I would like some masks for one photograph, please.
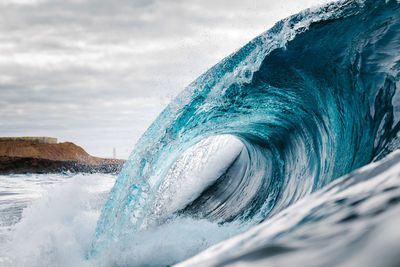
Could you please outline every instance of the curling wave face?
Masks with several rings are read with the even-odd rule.
[[[188,216],[207,219],[216,223],[240,223],[250,227],[268,219],[303,197],[357,168],[383,157],[399,147],[400,96],[398,91],[400,76],[400,3],[396,1],[348,0],[330,4],[318,9],[308,10],[278,22],[275,26],[217,64],[187,87],[160,115],[138,142],[113,187],[98,223],[95,240],[93,241],[91,255],[95,255],[115,241],[156,224],[160,224],[174,216]]]

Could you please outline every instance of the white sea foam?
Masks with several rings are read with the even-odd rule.
[[[15,225],[10,234],[10,240],[6,247],[6,254],[2,256],[2,260],[5,265],[14,266],[84,266],[83,260],[86,252],[90,244],[101,208],[106,198],[108,191],[114,182],[114,178],[109,175],[77,175],[76,177],[52,187],[48,188],[47,192],[43,193],[43,197],[33,202],[29,207],[24,210],[21,221]],[[51,179],[51,175],[42,175],[41,180]]]
[[[240,230],[240,225],[229,225],[223,226],[204,220],[196,220],[188,218],[176,218],[160,226],[150,228],[118,242],[103,254],[91,260],[86,259],[93,237],[100,212],[109,191],[114,182],[114,177],[108,175],[94,174],[92,175],[78,175],[73,178],[47,189],[42,198],[36,200],[24,210],[21,221],[14,226],[8,236],[9,241],[3,246],[5,250],[0,253],[0,266],[11,266],[127,266],[155,266],[172,264],[194,255],[216,243],[237,234]],[[42,175],[41,180],[50,179],[51,175]]]
[[[236,138],[230,135],[220,135],[211,137],[203,140],[183,153],[183,154],[175,163],[168,173],[159,189],[146,224],[150,224],[157,220],[162,220],[168,217],[174,212],[183,208],[198,197],[207,187],[211,185],[222,175],[243,149],[243,144]]]
[[[42,198],[36,200],[24,211],[21,221],[14,226],[0,254],[0,266],[157,266],[174,264],[195,255],[191,260],[184,262],[183,266],[203,265],[214,264],[220,260],[231,257],[243,256],[246,264],[246,254],[261,248],[266,253],[277,249],[275,243],[289,249],[296,248],[292,254],[274,258],[253,258],[261,264],[268,262],[272,264],[286,263],[290,266],[297,262],[313,262],[317,265],[343,258],[343,264],[350,266],[360,266],[371,262],[380,263],[384,266],[394,266],[397,262],[397,236],[398,207],[380,216],[371,216],[380,210],[388,210],[398,197],[399,172],[400,152],[395,152],[381,162],[372,163],[329,185],[324,189],[305,198],[264,223],[253,228],[241,235],[243,228],[237,224],[220,225],[204,220],[176,217],[159,226],[153,226],[113,243],[108,250],[90,260],[86,259],[95,230],[97,220],[109,190],[114,182],[114,177],[107,175],[78,175],[57,185],[48,187]],[[349,247],[356,247],[361,250],[352,257],[347,257]],[[354,213],[358,215],[353,221],[343,223],[343,219]],[[207,250],[201,254],[197,254],[218,242],[236,236]],[[51,180],[52,175],[41,175],[40,180]],[[275,237],[294,231],[280,239]],[[329,257],[322,257],[328,252],[333,254]],[[335,257],[338,255],[347,255],[346,257]],[[369,230],[376,226],[376,230]],[[358,245],[353,245],[356,240]]]

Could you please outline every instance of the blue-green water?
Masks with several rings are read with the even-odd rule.
[[[305,11],[283,20],[213,67],[188,86],[159,116],[138,142],[116,181],[100,214],[103,198],[87,209],[93,215],[86,221],[67,208],[68,215],[78,219],[72,221],[61,211],[55,224],[47,223],[33,243],[18,251],[21,238],[41,211],[31,207],[10,236],[11,251],[7,261],[16,264],[28,259],[33,265],[92,266],[164,266],[182,262],[182,266],[335,266],[398,266],[400,262],[399,224],[400,168],[399,143],[400,117],[400,5],[398,1],[346,0]],[[67,195],[62,199],[75,198],[74,194]],[[62,232],[64,224],[73,225]],[[72,251],[70,255],[59,247]]]
[[[397,89],[399,85],[400,17],[400,6],[398,1],[339,1],[314,10],[307,10],[277,23],[273,28],[253,40],[242,48],[213,67],[187,87],[160,115],[139,141],[119,176],[100,217],[90,256],[94,256],[128,236],[135,239],[135,232],[144,230],[160,221],[157,216],[165,219],[176,215],[208,220],[221,225],[239,225],[245,230],[271,218],[304,197],[324,187],[336,179],[355,169],[382,158],[398,148],[400,98]],[[203,163],[205,169],[215,169],[214,177],[208,178],[214,182],[196,188],[196,197],[187,199],[186,203],[175,210],[168,209],[157,213],[152,212],[159,204],[159,195],[167,194],[161,188],[169,186],[168,171],[184,151],[201,141],[213,136],[228,135],[242,143],[243,147],[227,166]],[[202,158],[193,156],[193,164]],[[173,198],[180,198],[179,192]]]

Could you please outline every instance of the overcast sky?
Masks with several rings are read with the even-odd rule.
[[[213,65],[271,27],[277,21],[300,10],[326,2],[326,0],[172,0],[47,0],[19,0],[12,1],[0,0],[0,136],[48,136],[57,137],[62,141],[71,141],[81,146],[92,155],[110,157],[114,146],[117,150],[117,158],[127,158],[137,140],[170,100],[188,84]]]

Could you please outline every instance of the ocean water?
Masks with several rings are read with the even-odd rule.
[[[400,220],[400,151],[392,154],[380,161],[366,166],[338,179],[321,190],[309,195],[270,219],[246,231],[238,225],[219,226],[204,220],[195,220],[188,218],[178,218],[137,234],[134,240],[125,240],[96,259],[87,259],[99,215],[116,177],[102,174],[79,175],[23,175],[1,176],[0,211],[1,226],[0,231],[0,266],[163,266],[195,256],[182,262],[178,266],[399,266],[400,236],[399,226]],[[223,231],[231,234],[221,235]]]
[[[400,234],[400,151],[400,2],[396,0],[342,0],[317,8],[306,10],[283,20],[214,66],[188,86],[158,117],[137,143],[118,177],[106,176],[101,174],[64,176],[45,175],[32,177],[42,182],[33,183],[26,177],[18,180],[28,191],[13,196],[13,190],[19,190],[14,177],[2,177],[7,188],[2,196],[5,208],[2,214],[2,264],[13,266],[166,266],[175,264],[189,266],[400,266]]]
[[[27,175],[18,175],[0,176],[0,266],[80,266],[83,261],[83,252],[90,244],[96,222],[109,191],[115,181],[115,176],[109,175],[59,174],[31,174]]]

